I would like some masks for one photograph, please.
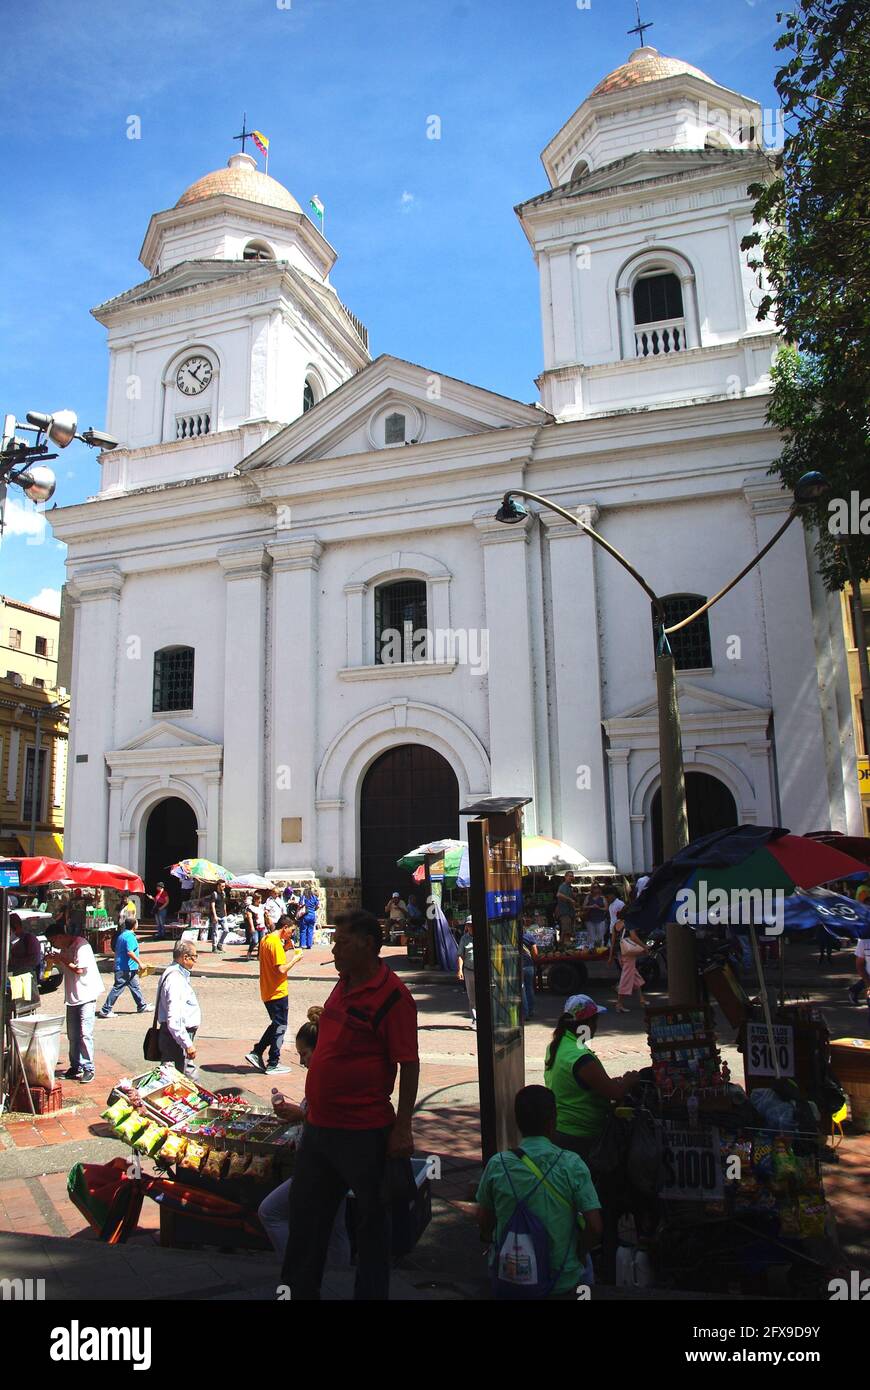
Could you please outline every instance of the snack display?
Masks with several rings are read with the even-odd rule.
[[[244,1176],[246,1172],[251,1160],[249,1155],[242,1153],[234,1152],[230,1154],[230,1159],[226,1175],[230,1179]]]
[[[169,1132],[160,1149],[159,1156],[161,1162],[170,1161],[174,1162],[180,1159],[184,1153],[188,1141],[183,1134]]]
[[[229,1151],[214,1149],[209,1150],[202,1166],[202,1171],[206,1176],[216,1179],[220,1179],[228,1168],[230,1157]]]
[[[250,1163],[246,1169],[245,1176],[252,1179],[264,1180],[271,1177],[273,1169],[273,1161],[271,1156],[263,1154],[256,1154],[251,1157]]]
[[[116,1127],[133,1113],[133,1109],[129,1102],[123,1099],[119,1100],[102,1112],[102,1118],[109,1122],[113,1127]]]
[[[115,1127],[117,1134],[123,1139],[131,1144],[146,1127],[148,1123],[146,1118],[136,1113],[132,1113]]]

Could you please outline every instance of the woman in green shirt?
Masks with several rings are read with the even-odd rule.
[[[546,1052],[544,1080],[556,1099],[557,1111],[556,1144],[578,1154],[586,1160],[603,1132],[610,1113],[611,1102],[620,1100],[638,1080],[638,1072],[629,1072],[618,1078],[611,1078],[588,1044],[595,1036],[598,1015],[608,1011],[584,994],[577,994],[568,999]]]

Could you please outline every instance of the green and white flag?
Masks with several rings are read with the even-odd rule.
[[[318,219],[321,231],[323,230],[324,216],[324,206],[317,194],[310,201],[310,206]]]

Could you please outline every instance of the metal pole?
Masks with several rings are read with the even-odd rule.
[[[9,1036],[7,1005],[9,939],[8,893],[5,886],[0,886],[0,1114],[6,1108],[7,1094],[7,1079],[11,1083],[13,1065],[12,1052]]]
[[[671,652],[659,654],[656,659],[656,679],[658,710],[663,848],[663,861],[667,861],[688,844],[688,824],[681,733],[681,728],[674,660]]]
[[[847,542],[844,547],[850,576],[850,602],[852,623],[857,651],[862,699],[862,728],[865,756],[870,757],[870,663],[868,663],[868,645],[861,591],[860,573],[851,543]]]

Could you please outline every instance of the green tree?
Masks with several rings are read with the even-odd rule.
[[[743,241],[762,291],[758,319],[772,315],[787,344],[776,357],[768,419],[781,433],[784,448],[771,469],[790,488],[810,468],[823,472],[831,484],[831,500],[804,511],[804,523],[813,529],[820,572],[829,592],[850,587],[851,609],[861,668],[865,746],[870,752],[870,675],[860,581],[870,579],[870,232],[870,0],[800,0],[794,12],[777,16],[782,29],[775,48],[789,57],[775,78],[785,129],[783,148],[771,156],[771,178],[753,186],[755,231]]]

